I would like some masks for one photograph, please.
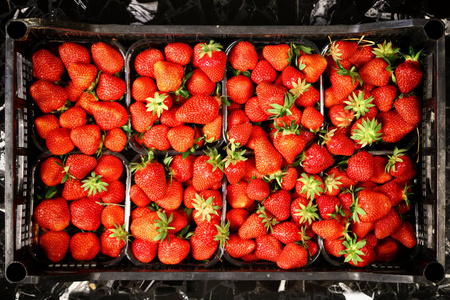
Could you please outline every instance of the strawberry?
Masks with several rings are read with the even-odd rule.
[[[306,82],[311,83],[317,82],[319,78],[327,67],[327,61],[322,55],[318,54],[305,54],[298,57],[298,62],[299,68],[305,75]]]
[[[372,222],[380,219],[387,215],[391,209],[392,205],[388,197],[384,194],[366,190],[363,190],[358,192],[356,207],[360,207],[364,212],[364,214],[360,214],[355,209],[355,213],[359,214],[359,218],[363,222]]]
[[[192,209],[194,208],[193,204],[196,197],[197,191],[192,185],[192,182],[185,188],[183,198],[183,203],[188,209]],[[192,178],[187,182],[184,183],[188,184],[189,181],[192,181]]]
[[[292,220],[297,226],[310,225],[315,221],[319,219],[317,212],[316,214],[317,209],[317,205],[305,198],[300,196],[293,200],[291,204],[290,210],[291,212]]]
[[[252,132],[248,141],[246,145],[247,148],[254,149],[255,143],[255,141],[258,137],[263,136],[267,138],[268,138],[268,133],[263,129],[259,126],[256,125],[252,126]]]
[[[56,128],[49,132],[46,141],[46,145],[50,152],[55,155],[62,155],[72,151],[75,146],[70,137],[68,128]]]
[[[295,158],[302,152],[306,144],[305,140],[300,134],[299,130],[298,125],[294,125],[294,121],[292,121],[289,127],[283,129],[277,126],[281,132],[277,132],[273,140],[273,144],[276,149],[283,157],[286,161],[290,164],[294,163]]]
[[[126,110],[124,106],[119,103],[115,102],[103,102],[99,101],[91,105],[94,117],[97,124],[101,129],[107,131],[115,128],[124,126],[128,121],[128,115]]]
[[[289,65],[290,61],[291,50],[289,44],[280,44],[276,45],[270,45],[264,46],[262,53],[265,60],[269,62],[276,71],[282,71]]]
[[[332,167],[334,168],[330,168],[326,173],[329,175],[333,175],[337,178],[340,177],[339,180],[342,184],[341,186],[343,189],[347,189],[351,187],[352,186],[357,186],[355,185],[359,182],[348,177],[346,172],[345,171],[341,171],[338,167]]]
[[[228,128],[231,128],[237,125],[249,122],[249,120],[245,112],[241,109],[235,109],[229,113],[227,120]]]
[[[345,228],[337,219],[331,218],[330,219],[317,221],[312,224],[312,231],[326,240],[335,240],[343,236],[344,236]]]
[[[295,243],[288,243],[283,249],[281,253],[276,261],[277,266],[283,269],[291,269],[300,268],[306,266],[308,262],[308,251],[303,247]]]
[[[176,120],[183,122],[199,124],[206,124],[211,122],[218,116],[219,112],[219,106],[217,102],[214,98],[210,96],[200,95],[196,95],[187,100],[188,101],[181,106],[176,113]]]
[[[256,90],[258,101],[260,107],[264,112],[270,116],[272,113],[268,111],[276,107],[276,105],[283,107],[285,103],[285,98],[287,91],[284,87],[267,82],[264,81],[257,85]]]
[[[412,248],[416,246],[417,242],[413,227],[412,226],[408,221],[404,221],[399,229],[391,235],[391,237],[402,244],[408,248]]]
[[[260,201],[264,200],[265,198],[269,197],[270,193],[270,189],[269,184],[261,179],[255,178],[250,181],[247,186],[246,192],[248,197],[253,200]]]
[[[369,153],[365,151],[360,151],[355,155],[351,157],[348,161],[347,173],[348,177],[354,180],[361,181],[368,181],[372,178],[374,169],[374,160],[373,156]]]
[[[268,198],[264,200],[263,205],[264,203],[265,210],[272,214],[274,217],[280,221],[284,221],[288,219],[290,215],[290,211],[291,195],[285,190],[279,190],[272,193]]]
[[[241,239],[238,234],[232,233],[229,237],[225,245],[225,249],[230,256],[234,258],[241,258],[246,255],[252,253],[255,249],[256,248],[256,244],[254,240],[248,239]]]
[[[134,239],[131,245],[131,250],[135,258],[139,261],[143,263],[148,263],[152,261],[156,256],[158,247],[158,243],[153,242],[149,242],[141,239],[135,238],[137,239]]]
[[[155,83],[153,79],[149,77],[143,76],[135,79],[132,84],[131,92],[132,96],[136,101],[145,102],[147,98],[153,97],[157,91],[157,88]]]
[[[133,203],[139,207],[144,207],[148,205],[151,201],[148,197],[142,190],[138,185],[135,184],[131,186],[130,191],[130,198]]]
[[[120,152],[124,150],[127,143],[127,137],[123,130],[120,128],[115,128],[106,132],[103,145],[108,149],[115,152]]]
[[[375,57],[372,47],[371,47],[367,45],[361,45],[363,46],[358,46],[358,47],[352,56],[348,58],[348,61],[357,68],[359,69],[360,68],[365,64],[370,61]]]
[[[124,80],[116,76],[113,76],[106,73],[101,73],[98,84],[96,88],[96,92],[99,99],[105,101],[113,101],[120,100],[125,93],[126,89],[126,85]]]
[[[152,201],[154,201],[163,197],[167,194],[167,187],[164,169],[163,165],[156,161],[154,161],[153,153],[151,151],[148,156],[142,158],[141,163],[136,163],[131,165],[131,170],[135,175],[135,181],[136,183]]]
[[[191,247],[191,252],[194,259],[202,261],[209,260],[215,253],[220,243],[219,241],[221,238],[222,233],[219,233],[218,228],[222,228],[219,225],[207,222],[205,222],[198,225],[195,230],[195,235],[191,237],[190,241]]]
[[[36,118],[34,122],[35,124],[35,128],[37,133],[41,138],[46,139],[50,131],[52,131],[52,130],[60,127],[59,121],[57,117],[53,114],[46,114],[44,115]]]
[[[67,180],[64,184],[64,187],[62,193],[62,197],[68,201],[73,200],[82,199],[80,198],[88,197],[88,191],[85,190],[82,186],[81,180],[75,179],[69,179],[71,180]]]
[[[380,240],[385,238],[389,236],[393,233],[397,231],[400,227],[402,223],[402,219],[400,217],[398,212],[395,208],[391,208],[387,215],[386,215],[380,219],[374,222],[375,230],[375,236]]]
[[[389,238],[384,239],[379,242],[375,248],[376,255],[378,261],[387,262],[391,261],[395,259],[398,253],[399,249],[397,242],[391,238],[387,237]]]
[[[297,241],[301,241],[302,239],[302,235],[299,229],[295,223],[288,221],[287,221],[275,225],[271,234],[273,236],[279,240],[281,242],[286,245]]]
[[[373,231],[375,222],[352,222],[351,225],[351,230],[358,238],[362,238],[366,237],[369,233]]]
[[[206,142],[210,143],[214,142],[220,139],[222,130],[222,121],[223,119],[221,115],[218,115],[212,122],[208,123],[203,126],[202,131]]]
[[[335,61],[342,60],[347,60],[353,56],[357,50],[358,46],[357,42],[352,41],[348,41],[342,40],[340,41],[333,41],[330,46],[328,51],[327,54],[332,56]]]
[[[349,156],[353,155],[355,148],[354,142],[349,138],[343,134],[336,134],[337,129],[333,129],[328,131],[324,137],[323,142],[326,146],[330,154],[336,155],[340,155]]]
[[[86,63],[86,64],[90,63],[91,57],[89,50],[84,46],[80,44],[72,42],[63,42],[58,48],[59,55],[66,69],[70,66],[71,63],[76,62]]]
[[[94,63],[102,73],[113,75],[123,70],[124,64],[124,59],[121,53],[118,49],[111,45],[107,44],[103,42],[98,42],[91,45],[91,50],[92,58]]]
[[[82,108],[86,111],[87,114],[92,115],[93,113],[91,107],[92,104],[97,102],[98,101],[94,95],[93,93],[87,92],[83,92],[83,93],[79,98],[75,104],[75,106],[78,106]]]
[[[328,219],[337,213],[337,209],[339,211],[340,201],[337,197],[326,195],[320,195],[316,200],[316,201],[319,211],[321,218],[325,220]]]
[[[409,201],[408,197],[410,194],[408,191],[408,186],[403,186],[398,183],[394,181],[391,181],[375,188],[374,191],[382,193],[389,197],[393,207],[399,205],[404,199],[408,205]]]
[[[214,91],[216,87],[216,83],[211,81],[207,75],[201,70],[199,69],[195,69],[192,73],[191,77],[186,81],[186,87],[190,94],[193,95],[211,95]]]
[[[125,213],[123,208],[117,205],[108,205],[102,210],[101,217],[101,223],[105,228],[109,229],[113,229],[115,228],[115,224],[122,226],[124,223],[124,215]]]
[[[344,239],[338,239],[336,240],[325,240],[323,241],[323,245],[327,254],[332,255],[336,257],[340,257],[343,255],[339,253],[345,250],[345,246],[343,245]]]
[[[88,125],[83,125],[71,130],[70,134],[70,138],[74,145],[77,146],[80,151],[87,155],[93,155],[98,149],[101,143],[101,134],[99,126],[93,124]]]
[[[180,152],[184,152],[188,150],[193,146],[194,142],[195,133],[194,129],[190,127],[185,125],[181,125],[170,129],[165,125],[156,125],[159,126],[164,126],[167,127],[167,137],[171,147],[176,151]],[[161,132],[154,134],[154,139],[156,140],[159,138],[164,137]],[[166,149],[156,149],[161,150],[168,150]],[[152,130],[151,128],[147,133]],[[152,127],[155,128],[156,126]]]
[[[361,81],[360,75],[355,71],[353,66],[349,71],[341,67],[337,70],[333,69],[330,74],[330,81],[332,85],[332,90],[335,100],[335,101],[339,101],[348,97],[356,88]]]
[[[117,180],[112,182],[108,184],[107,190],[103,195],[103,192],[101,198],[104,203],[109,203],[118,204],[122,202],[125,198],[125,187],[124,185],[121,181]]]
[[[223,78],[226,66],[227,58],[226,54],[221,50],[223,46],[211,40],[209,44],[200,44],[201,49],[199,54],[199,58],[197,62],[200,69],[209,77],[212,82],[219,82]]]
[[[277,151],[267,137],[262,136],[257,138],[254,140],[255,145],[254,149],[256,166],[257,170],[263,174],[268,175],[272,174],[278,171],[280,171],[282,162],[282,158],[281,154]]]
[[[223,161],[224,163],[224,172],[226,176],[229,183],[234,184],[239,182],[245,174],[246,171],[245,162],[247,158],[243,156],[245,154],[245,150],[243,151],[236,151],[235,143],[232,143],[230,148],[227,148],[227,157],[225,157]]]
[[[181,65],[174,63],[160,60],[155,63],[154,66],[155,77],[158,90],[165,92],[171,92],[175,91],[179,88],[182,83],[184,74],[184,69]]]
[[[91,90],[93,88],[93,84],[95,83],[98,71],[97,67],[91,64],[80,63],[78,62],[73,62],[67,69],[69,76],[72,81],[74,86],[79,89],[87,90]]]
[[[369,246],[366,240],[357,241],[356,235],[353,239],[350,238],[343,242],[343,245],[347,248],[340,253],[344,254],[345,258],[344,262],[347,262],[353,266],[362,267],[366,266],[371,263],[376,259],[376,255],[373,247]]]
[[[244,181],[241,181],[235,184],[229,184],[227,187],[227,200],[229,205],[233,208],[249,208],[254,202],[254,200],[250,199],[248,195],[247,194],[247,189],[248,183]]]
[[[418,61],[421,51],[415,54],[412,50],[410,55],[405,56],[405,61],[399,64],[395,70],[395,75],[398,86],[401,93],[407,93],[411,92],[414,88],[418,86],[422,80],[423,76],[423,72]]]
[[[304,153],[301,158],[301,163],[305,172],[311,174],[317,174],[326,169],[330,167],[333,163],[333,158],[326,148],[322,147],[315,143],[313,143]]]
[[[51,187],[51,186],[55,186],[61,183],[64,177],[64,172],[63,174],[64,169],[62,166],[63,164],[61,160],[55,157],[49,157],[44,161],[43,161],[40,167],[40,177],[44,184]]]
[[[384,86],[378,87],[371,92],[373,96],[374,100],[374,103],[380,111],[384,111],[384,112],[388,111],[393,108],[394,100],[397,95],[397,88],[393,85],[388,84]]]
[[[410,157],[406,154],[406,150],[402,149],[399,150],[396,146],[393,153],[390,157],[386,165],[386,171],[392,176],[405,181],[411,179],[415,176],[416,172],[413,164]]]
[[[410,125],[415,126],[419,124],[422,118],[422,110],[420,98],[416,95],[400,95],[398,99],[395,102],[395,109],[398,113],[403,119],[404,121]]]
[[[374,170],[372,178],[370,180],[378,184],[382,184],[387,182],[391,180],[393,178],[392,177],[389,173],[385,171],[385,167],[387,163],[388,159],[386,157],[382,156],[374,156]]]
[[[333,125],[334,125],[339,128],[348,127],[352,122],[355,118],[355,114],[350,110],[346,110],[344,104],[341,104],[333,106],[328,110],[328,115]]]
[[[78,232],[71,238],[70,243],[70,249],[72,257],[76,260],[83,261],[88,261],[94,259],[99,252],[101,248],[100,241],[98,237],[94,233],[90,232]]]
[[[36,103],[41,111],[46,114],[56,110],[62,109],[68,98],[68,96],[64,88],[50,82],[42,80],[38,80],[31,85],[30,90],[30,94],[32,98]]]
[[[243,256],[241,259],[246,262],[255,262],[260,261],[260,257],[259,259],[254,252]]]
[[[143,140],[146,147],[151,148],[153,148],[157,150],[164,151],[170,149],[171,146],[169,141],[167,137],[169,131],[169,127],[165,125],[156,125],[147,130],[143,136]]]
[[[167,264],[174,265],[178,264],[186,258],[190,251],[190,245],[189,241],[180,238],[172,234],[171,233],[167,239],[159,243],[158,248],[158,258],[162,263]]]
[[[70,238],[69,234],[64,231],[48,231],[43,234],[39,236],[39,245],[44,251],[47,257],[51,262],[56,263],[62,260],[65,256],[69,248]]]
[[[228,211],[226,215],[226,219],[230,224],[230,229],[233,231],[238,231],[239,229],[249,216],[249,212],[245,209],[241,208],[233,208],[229,210]],[[230,237],[231,239],[231,234]]]
[[[151,199],[154,201],[161,207],[168,210],[176,210],[181,204],[183,200],[183,188],[181,183],[174,179],[171,180],[173,181],[168,181],[166,185],[167,185],[167,191],[164,197],[159,198],[155,199]]]
[[[294,84],[296,84],[300,82],[305,78],[304,74],[294,67],[290,66],[287,66],[283,71],[281,74],[281,78],[283,86],[289,89],[293,89],[294,88]]]
[[[64,72],[64,67],[62,61],[58,57],[54,55],[49,51],[45,49],[41,49],[33,53],[32,57],[32,61],[33,65],[32,68],[33,76],[40,80],[45,80],[51,82],[55,82],[59,81],[61,76]]]
[[[255,243],[256,243],[255,252],[256,256],[261,259],[276,262],[280,256],[282,252],[282,246],[281,242],[274,237],[268,234],[261,236],[256,238]]]
[[[101,234],[100,240],[101,244],[101,248],[100,252],[105,255],[107,255],[111,257],[116,258],[121,254],[127,240],[128,233],[124,230],[123,226],[118,225],[113,229],[108,229]]]
[[[158,116],[152,112],[147,110],[145,103],[141,102],[135,102],[129,108],[131,116],[131,122],[134,129],[138,132],[144,132],[150,128],[157,119],[158,121]]]
[[[332,174],[326,174],[326,176],[323,181],[324,183],[324,194],[331,196],[337,196],[341,191],[342,182],[341,181],[342,176],[335,176],[335,174],[330,173]]]
[[[229,99],[239,104],[243,104],[247,102],[255,91],[255,88],[253,83],[249,77],[242,75],[237,75],[239,76],[234,76],[228,79],[226,85],[227,92]]]
[[[167,45],[164,49],[164,54],[166,58],[167,61],[171,62],[176,63],[183,66],[187,65],[191,60],[192,55],[193,51],[191,47],[188,44],[184,43],[172,43]]]
[[[143,51],[138,54],[135,59],[134,64],[135,69],[138,74],[142,76],[146,76],[148,77],[155,78],[154,65],[157,61],[161,61],[164,60],[164,56],[160,50],[154,48],[150,48]]]
[[[176,112],[178,111],[179,107],[174,105],[168,110],[163,110],[163,111],[159,120],[162,124],[166,125],[171,128],[176,127],[182,125],[184,125],[184,122],[179,122],[181,121],[176,120]],[[158,116],[155,114],[156,115],[151,114],[151,121],[154,122],[157,120]],[[144,120],[140,120],[141,118],[137,118],[137,114],[134,119],[139,121],[145,123],[148,118],[142,118]],[[132,121],[133,119],[133,114],[132,116]],[[142,109],[145,111],[145,108]]]
[[[265,81],[270,82],[274,82],[277,76],[277,72],[276,71],[268,61],[264,60],[260,60],[256,65],[251,74],[251,79],[254,83],[258,85],[262,82]]]
[[[258,57],[257,53],[253,44],[247,41],[241,41],[233,47],[229,53],[228,57],[228,61],[230,62],[234,69],[244,72],[250,70],[254,69],[258,61]]]
[[[407,123],[399,114],[396,110],[391,110],[391,111],[379,113],[377,118],[382,125],[381,129],[384,134],[383,138],[382,138],[384,142],[391,143],[395,143],[401,140],[405,135],[414,130],[415,126]]]
[[[312,86],[308,83],[307,85],[306,80],[304,80],[298,84],[293,83],[293,87],[290,91],[294,96],[294,97],[298,96],[295,102],[298,106],[305,107],[313,106],[320,101],[320,94],[318,90],[313,86]]]
[[[343,103],[346,99],[347,98],[337,99],[336,99],[332,90],[332,86],[329,87],[324,90],[324,103],[326,108],[330,108],[336,105],[343,104]]]
[[[223,177],[223,167],[221,161],[222,160],[216,149],[205,152],[205,155],[198,156],[194,163],[193,181],[193,185],[196,190],[200,192],[211,188],[216,183],[220,182]]]
[[[316,109],[312,106],[311,106],[304,108],[303,114],[301,120],[301,125],[307,129],[314,131],[318,130],[322,125],[324,120],[324,118],[322,114]]]
[[[133,236],[137,239],[141,239],[152,243],[158,240],[154,239],[159,235],[157,224],[157,220],[159,220],[158,212],[151,212],[145,214],[138,218],[133,219],[130,226],[130,230]]]
[[[191,155],[184,158],[181,154],[178,154],[164,159],[164,165],[168,166],[169,172],[170,177],[175,179],[181,182],[185,182],[189,180],[193,177],[193,168],[196,157]]]
[[[88,198],[82,198],[82,199],[71,201],[70,207],[71,221],[73,225],[82,230],[89,231],[93,231],[99,228],[101,221],[101,215],[103,207],[102,205],[96,203],[96,201]]]
[[[76,107],[72,107],[60,115],[59,122],[61,126],[62,127],[70,129],[73,129],[77,127],[82,126],[86,124],[86,113],[82,108],[75,106]]]
[[[269,214],[264,211],[264,208],[259,208],[255,213],[251,214],[248,218],[242,225],[239,229],[238,234],[241,239],[254,239],[262,236],[267,234],[267,232],[272,230],[272,226],[279,222]]]
[[[370,61],[360,68],[358,72],[362,80],[365,84],[369,84],[377,86],[383,86],[387,85],[391,77],[392,71],[388,63],[384,59],[380,58],[375,58]]]
[[[75,86],[71,80],[69,80],[64,88],[68,96],[69,101],[73,102],[77,102],[78,100],[84,92],[84,89],[80,88]]]
[[[69,207],[67,202],[64,198],[58,197],[54,199],[46,199],[40,202],[35,209],[34,214],[34,219],[38,225],[49,230],[60,231],[64,230],[68,226],[70,222],[70,212]]]
[[[324,189],[324,184],[320,176],[316,175],[311,175],[306,173],[302,173],[298,179],[295,186],[296,191],[298,195],[306,198],[312,201],[316,196],[322,196]]]

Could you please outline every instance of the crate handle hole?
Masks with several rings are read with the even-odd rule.
[[[445,272],[444,268],[441,263],[435,262],[431,262],[426,266],[424,270],[424,274],[425,278],[431,282],[436,283],[440,282],[441,281],[445,278]]]
[[[13,283],[17,283],[23,280],[24,280],[27,275],[27,272],[25,267],[22,263],[18,262],[11,262],[7,267],[5,276],[7,280]]]
[[[444,25],[441,21],[437,20],[430,20],[424,27],[424,31],[428,38],[433,39],[431,40],[436,40],[440,39],[443,35],[445,31]]]
[[[11,21],[7,26],[7,35],[13,39],[17,40],[21,39],[26,36],[26,35],[28,31],[28,27],[24,22],[15,20],[16,21]]]

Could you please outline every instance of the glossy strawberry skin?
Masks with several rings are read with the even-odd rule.
[[[420,64],[416,61],[411,60],[407,60],[402,63],[398,65],[395,71],[395,74],[400,92],[405,94],[411,92],[414,88],[418,86],[422,80],[423,76],[423,72],[420,66]]]
[[[218,116],[219,112],[219,106],[217,102],[214,98],[210,96],[201,95],[197,95],[192,97],[185,103],[180,107],[176,113],[176,119],[181,122],[193,123],[198,124],[206,124],[211,122]]]
[[[152,261],[156,256],[157,255],[158,243],[154,242],[150,242],[140,239],[134,239],[131,245],[131,250],[135,258],[139,261],[143,263],[148,263]]]
[[[49,157],[41,164],[40,169],[40,175],[41,179],[45,185],[50,186],[55,186],[59,184],[60,184],[63,179],[64,175],[62,166],[63,164],[61,160],[55,157]]]
[[[183,66],[188,64],[191,60],[192,55],[193,51],[191,47],[188,44],[184,43],[172,43],[167,45],[164,49],[164,53],[167,61],[172,62],[179,64]]]
[[[308,261],[308,251],[303,247],[295,243],[291,243],[286,245],[283,249],[281,253],[276,261],[278,267],[282,269],[290,269],[301,268],[307,265]]]
[[[74,129],[70,133],[70,138],[76,147],[77,146],[80,151],[87,155],[92,155],[96,152],[100,145],[101,141],[101,132],[99,126],[93,124],[89,124],[91,125],[86,125],[80,126]]]
[[[97,124],[101,129],[107,131],[116,128],[124,126],[128,121],[128,115],[126,110],[124,106],[119,103],[115,102],[99,102],[94,103],[92,107],[94,117]]]
[[[268,61],[276,71],[283,71],[289,64],[288,57],[289,59],[290,46],[286,44],[281,44],[277,45],[268,45],[263,48],[263,52],[262,52],[264,59]]]
[[[57,117],[53,114],[45,114],[45,115],[38,117],[34,120],[36,131],[40,138],[46,139],[48,135],[48,133],[52,130],[60,127],[59,121]]]
[[[94,233],[90,232],[78,232],[71,238],[70,243],[70,249],[72,256],[75,260],[88,261],[94,259],[96,255],[100,252],[100,241],[98,237]]]
[[[70,137],[70,131],[66,128],[56,128],[49,132],[46,141],[46,145],[50,152],[55,155],[62,155],[68,153],[73,150],[75,146]]]
[[[92,200],[87,198],[83,198],[83,199],[72,201],[70,205],[71,218],[71,222],[78,228],[82,230],[89,231],[93,231],[99,228],[101,221],[101,214],[103,206],[97,204],[95,200]]]
[[[256,65],[254,69],[251,74],[251,79],[255,84],[259,84],[264,81],[270,82],[274,82],[276,78],[277,74],[276,70],[274,69],[270,63],[265,60],[260,60]]]
[[[54,55],[49,51],[45,49],[41,49],[33,53],[32,57],[33,67],[32,66],[33,76],[40,80],[45,80],[51,82],[55,82],[59,81],[61,76],[64,72],[64,67],[62,61],[58,57]]]
[[[50,82],[42,80],[37,80],[39,81],[34,82],[30,88],[30,94],[32,98],[36,103],[41,111],[44,113],[49,113],[55,110],[62,108],[67,100],[68,96],[64,88]]]
[[[232,65],[234,69],[239,70],[243,72],[254,69],[258,61],[258,56],[254,46],[250,42],[246,41],[241,41],[235,45],[230,52],[228,56],[228,60]]]
[[[303,167],[306,172],[312,174],[317,174],[326,169],[330,167],[333,163],[333,158],[326,148],[322,147],[317,144],[312,144],[305,152],[306,157],[303,163]]]
[[[58,51],[61,59],[65,67],[68,68],[71,63],[73,62],[90,63],[91,57],[89,50],[84,46],[80,44],[71,42],[65,42],[59,46]]]
[[[103,42],[96,42],[91,47],[92,58],[94,63],[102,72],[110,75],[114,75],[122,70],[124,66],[124,59],[122,55],[118,49],[113,46]]]
[[[51,262],[56,263],[62,260],[65,256],[69,248],[70,238],[69,234],[64,231],[48,231],[43,234],[39,236],[39,244],[46,254],[47,257]]]
[[[156,82],[158,89],[163,92],[172,92],[176,90],[180,87],[184,74],[184,70],[182,66],[178,64],[170,62],[162,61],[157,61],[154,66]]]
[[[69,225],[70,221],[70,214],[69,207],[66,200],[63,198],[59,197],[54,199],[47,199],[40,202],[37,206],[34,212],[34,218],[37,224],[42,227],[51,230],[58,231],[62,231]]]
[[[124,94],[126,90],[126,85],[124,80],[116,76],[113,76],[105,73],[101,73],[99,81],[96,89],[96,93],[100,100],[107,101],[115,101],[120,99]]]

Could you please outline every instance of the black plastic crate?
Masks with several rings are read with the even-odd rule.
[[[61,281],[88,280],[262,280],[349,280],[410,283],[415,282],[438,282],[444,278],[445,252],[445,65],[444,25],[438,20],[403,20],[354,25],[318,26],[173,26],[137,26],[84,24],[33,19],[11,20],[7,25],[5,75],[6,89],[5,126],[6,130],[5,215],[6,230],[5,253],[6,277],[13,282],[35,283],[50,278],[57,278]],[[334,40],[362,36],[369,38],[405,41],[418,48],[424,48],[428,55],[424,58],[423,107],[423,118],[420,130],[420,158],[418,183],[420,193],[417,204],[423,223],[417,224],[420,252],[410,263],[402,267],[370,268],[359,269],[331,266],[321,257],[307,269],[282,271],[275,267],[239,267],[222,262],[209,269],[188,266],[184,267],[175,266],[157,270],[140,269],[125,259],[116,265],[109,268],[94,266],[66,271],[38,267],[26,249],[31,234],[26,230],[22,236],[22,218],[27,204],[29,179],[26,175],[31,164],[39,154],[38,148],[29,141],[32,135],[24,75],[31,66],[26,58],[31,48],[42,40],[77,40],[96,39],[105,41],[115,39],[127,48],[141,39],[154,39],[169,42],[180,39],[214,39],[225,46],[238,39],[273,42],[277,43],[305,38],[322,47],[329,43],[328,35]],[[130,161],[136,153],[123,152]]]

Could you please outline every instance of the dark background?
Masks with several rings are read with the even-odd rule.
[[[443,20],[446,25],[446,44],[449,45],[450,30],[448,26],[450,21],[449,1],[423,0],[342,0],[295,0],[291,1],[271,0],[130,0],[126,1],[114,0],[56,0],[52,1],[36,0],[0,0],[0,92],[0,111],[4,110],[4,28],[7,21],[14,18],[42,18],[100,24],[184,25],[320,25],[353,24],[412,18],[435,18]],[[4,225],[0,226],[0,299],[252,299],[346,299],[344,292],[351,291],[364,293],[364,297],[347,299],[437,299],[450,299],[450,280],[446,279],[439,285],[395,284],[357,282],[303,281],[294,281],[284,282],[285,290],[279,293],[280,281],[243,282],[225,281],[192,282],[128,281],[88,282],[47,282],[36,285],[8,284],[4,277]],[[0,195],[4,194],[3,180],[4,174],[4,116],[3,111],[0,115]],[[450,267],[450,243],[448,230],[446,244],[447,261],[446,265]],[[0,224],[4,223],[3,204],[5,199],[0,199]],[[450,203],[447,195],[447,225],[450,218]],[[447,178],[450,178],[450,164],[447,162]],[[450,110],[447,100],[447,123]],[[450,67],[447,61],[446,68],[448,74]],[[447,45],[445,53],[450,53]],[[447,145],[447,155],[450,150]],[[449,267],[446,274],[450,274]]]

